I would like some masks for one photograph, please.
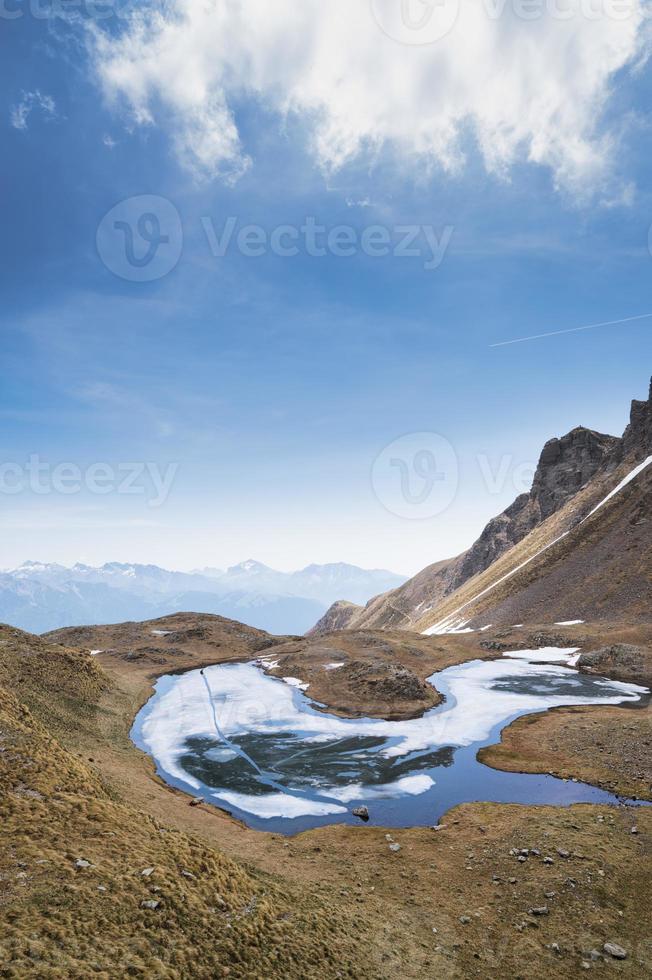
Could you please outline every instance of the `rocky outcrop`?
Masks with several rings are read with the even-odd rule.
[[[341,600],[334,603],[317,623],[310,632],[310,634],[320,634],[348,628],[351,623],[357,614],[362,612],[363,607],[345,600]]]
[[[633,400],[631,408],[630,422],[623,436],[622,443],[622,458],[632,457],[636,459],[643,459],[652,454],[652,382],[651,382],[648,400],[644,401]]]
[[[381,662],[353,661],[346,667],[346,681],[355,691],[375,700],[394,704],[398,701],[427,701],[429,694],[427,685],[422,683],[414,672],[399,664],[389,664]]]
[[[579,426],[560,439],[555,438],[546,443],[541,454],[530,492],[520,495],[509,508],[488,523],[480,537],[463,557],[459,570],[452,580],[448,595],[469,579],[489,567],[495,560],[520,541],[537,526],[562,507],[601,469],[612,460],[615,467],[615,454],[621,442],[617,437],[602,434]]]
[[[615,454],[621,442],[619,438],[609,435],[605,435],[583,427],[578,427],[560,439],[552,439],[544,446],[533,482],[530,499],[536,509],[538,520],[542,521],[558,510],[600,470],[607,464],[615,465]]]
[[[650,684],[652,680],[649,658],[644,649],[640,647],[628,644],[617,644],[583,653],[578,662],[579,667],[622,680],[638,683]]]

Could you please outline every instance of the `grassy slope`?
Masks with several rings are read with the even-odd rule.
[[[100,700],[109,686],[108,678],[89,656],[73,650],[49,647],[35,638],[4,628],[0,629],[0,877],[0,975],[10,977],[36,976],[287,977],[364,975],[358,954],[355,975],[349,965],[359,941],[359,930],[323,904],[249,872],[205,842],[159,824],[153,815],[138,812],[116,798],[90,760],[64,748],[66,742],[79,744],[96,729]],[[156,911],[141,907],[143,901],[160,901]],[[155,871],[146,878],[140,873],[151,866]],[[92,866],[77,868],[79,858]]]

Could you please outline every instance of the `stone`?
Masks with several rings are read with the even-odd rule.
[[[567,859],[565,858],[570,858],[570,852],[562,848],[557,848],[557,854],[562,858]]]
[[[469,916],[463,915],[461,916],[460,916],[459,920],[461,924],[468,924],[471,922],[471,918]]]
[[[389,844],[389,850],[393,852],[397,852],[401,850],[401,845],[395,842]]]
[[[365,822],[369,820],[369,811],[367,806],[361,806],[353,809],[352,814]]]
[[[547,906],[542,906],[540,907],[533,907],[529,909],[529,914],[535,916],[546,916],[549,914],[549,910]]]
[[[145,877],[149,877],[153,874],[154,870],[154,867],[150,867],[143,869],[141,872],[141,876]]]
[[[140,904],[141,908],[150,910],[154,911],[154,910],[158,909],[161,903],[157,900],[143,900]]]
[[[645,661],[645,652],[643,648],[627,644],[617,644],[601,648],[597,650],[582,653],[578,662],[579,666],[606,673],[615,669],[632,673],[640,671]]]
[[[91,867],[91,862],[84,859],[78,858],[75,862],[75,866],[79,869],[83,869]]]
[[[626,959],[628,954],[626,950],[618,944],[612,942],[608,942],[603,945],[603,949],[605,953],[615,959],[622,960]]]
[[[196,797],[192,799],[191,799],[189,803],[190,808],[191,807],[195,807],[203,803],[204,801],[202,797]]]

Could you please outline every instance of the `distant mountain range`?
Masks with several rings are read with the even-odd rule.
[[[649,621],[652,614],[652,385],[647,401],[632,401],[630,422],[622,437],[602,434],[582,426],[544,445],[530,492],[520,495],[506,511],[491,520],[471,548],[459,556],[430,565],[404,584],[359,606],[343,595],[313,629],[315,634],[340,629],[407,629],[430,634],[521,624],[578,621]]]
[[[302,634],[319,619],[334,600],[345,595],[354,603],[364,603],[377,592],[395,588],[405,581],[405,577],[385,570],[366,570],[344,563],[313,565],[292,573],[277,571],[252,559],[223,570],[210,567],[183,573],[149,565],[112,562],[96,567],[78,563],[71,568],[58,564],[29,561],[17,568],[0,573],[0,621],[34,633],[80,624],[107,624],[154,618],[180,611],[217,614],[276,634]]]

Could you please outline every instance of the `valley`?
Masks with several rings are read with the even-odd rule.
[[[1,637],[3,836],[2,964],[7,977],[31,972],[87,976],[88,967],[165,976],[195,976],[269,977],[280,976],[422,977],[432,972],[442,976],[575,976],[582,962],[599,963],[605,956],[612,969],[633,977],[645,976],[652,962],[648,931],[637,910],[648,891],[652,822],[650,809],[584,804],[568,808],[468,803],[450,810],[441,820],[442,829],[330,825],[291,837],[250,829],[219,808],[194,801],[157,777],[151,759],[136,748],[129,736],[134,715],[149,698],[157,677],[219,663],[239,663],[260,657],[296,656],[295,644],[215,617],[184,615],[149,623],[71,630],[42,640],[4,627]],[[312,663],[355,650],[355,663],[370,665],[372,678],[398,665],[410,638],[415,641],[408,669],[422,679],[447,665],[497,657],[475,634],[425,638],[383,633],[354,639],[335,634],[317,656],[313,638],[304,641]],[[529,724],[577,711],[604,726],[627,725],[627,739],[613,742],[612,766],[629,757],[629,744],[649,736],[650,710],[592,706],[528,716]],[[584,735],[574,742],[564,733],[557,774],[590,782],[595,773]],[[505,768],[537,771],[539,739],[514,751],[508,729],[510,756]],[[335,692],[340,714],[358,715],[354,697],[341,688]],[[652,799],[649,759],[641,755],[648,786],[636,780],[637,797]],[[392,693],[384,699],[376,690],[377,716],[396,713]],[[627,960],[614,960],[602,947],[612,941],[626,948]],[[613,776],[611,790],[631,794],[632,785]],[[192,949],[212,947],[198,968]],[[640,627],[635,639],[650,646],[650,633]],[[611,639],[632,639],[631,632],[615,630]],[[415,705],[407,699],[403,714],[414,717]]]
[[[275,634],[200,609],[100,625],[73,625],[38,635],[0,626],[0,976],[105,976],[274,978],[575,977],[580,970],[642,978],[652,972],[652,934],[645,910],[652,902],[652,706],[651,540],[652,402],[633,402],[630,425],[622,440],[579,429],[545,447],[532,491],[488,525],[468,554],[436,565],[362,605],[340,600],[307,635]],[[159,594],[178,595],[176,574],[141,565],[134,576],[157,577]],[[27,578],[61,574],[47,565]],[[226,782],[225,771],[235,757],[240,761]],[[365,805],[368,820],[352,812]]]

